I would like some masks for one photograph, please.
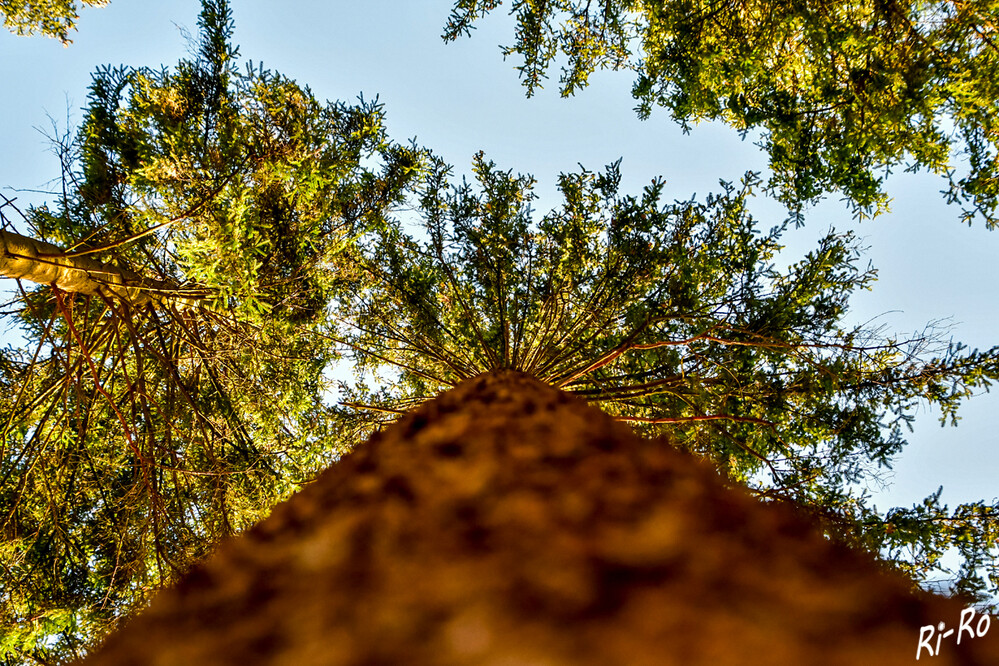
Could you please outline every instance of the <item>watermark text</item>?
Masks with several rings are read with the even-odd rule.
[[[939,655],[942,648],[941,641],[947,639],[956,640],[957,645],[961,644],[962,639],[967,640],[983,637],[989,630],[992,618],[986,614],[981,614],[975,619],[976,614],[974,609],[968,608],[961,612],[958,627],[948,629],[945,623],[941,621],[936,625],[926,625],[921,627],[917,649],[916,660],[921,659],[924,649],[930,657]],[[956,637],[952,638],[955,633]]]

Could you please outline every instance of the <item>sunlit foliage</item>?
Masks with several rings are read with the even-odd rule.
[[[76,21],[79,17],[77,2],[73,0],[0,0],[0,14],[4,15],[4,27],[19,35],[29,35],[37,33],[58,39],[66,45],[72,41],[68,37],[69,32],[76,29]],[[102,7],[108,5],[108,0],[80,0],[83,6]]]
[[[65,249],[62,256],[100,259],[110,274],[137,275],[158,285],[151,300],[131,299],[112,290],[85,296],[22,280],[3,317],[10,331],[27,343],[0,351],[0,659],[49,663],[68,659],[208,552],[221,538],[245,528],[341,454],[325,405],[323,371],[337,355],[324,330],[326,304],[337,292],[337,253],[393,202],[415,164],[412,152],[387,143],[378,104],[322,104],[295,82],[259,67],[238,71],[228,5],[222,0],[205,1],[195,54],[172,70],[105,68],[95,74],[80,135],[62,142],[63,193],[49,204],[19,212],[9,200],[0,210],[6,231],[29,234]]]

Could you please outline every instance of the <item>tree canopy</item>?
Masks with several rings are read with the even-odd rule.
[[[102,68],[95,74],[81,131],[58,146],[63,168],[63,194],[53,202],[20,212],[13,201],[4,202],[0,274],[21,279],[3,317],[26,344],[0,352],[0,503],[3,507],[0,565],[0,655],[23,654],[42,661],[65,660],[212,549],[219,538],[248,526],[340,454],[323,435],[329,423],[322,372],[337,355],[332,342],[322,336],[326,303],[337,290],[336,254],[395,197],[412,167],[412,152],[387,142],[379,104],[319,103],[306,88],[260,67],[238,71],[228,4],[221,0],[205,0],[195,54],[172,69]]]
[[[587,85],[589,75],[599,68],[628,69],[635,73],[633,93],[643,118],[659,105],[686,129],[702,120],[721,120],[743,133],[760,132],[759,144],[769,155],[772,175],[766,185],[794,210],[826,193],[843,193],[860,215],[881,212],[889,202],[883,186],[886,174],[895,168],[926,169],[946,176],[946,199],[962,206],[965,221],[980,217],[994,227],[999,203],[999,50],[996,24],[999,8],[995,0],[938,0],[930,2],[842,2],[833,0],[724,2],[713,0],[609,0],[597,3],[566,0],[539,3],[515,0],[510,9],[517,23],[513,44],[503,48],[504,55],[517,54],[522,60],[518,68],[529,94],[538,89],[553,63],[563,66],[559,86],[566,96]],[[502,4],[499,0],[457,0],[443,36],[450,41],[470,32],[476,22]]]
[[[581,396],[649,436],[667,432],[676,445],[709,459],[734,483],[751,487],[761,498],[794,502],[816,516],[833,536],[887,555],[920,581],[948,572],[954,590],[985,598],[999,591],[997,505],[970,503],[948,513],[935,494],[918,507],[879,511],[869,503],[865,489],[905,446],[905,434],[919,403],[936,404],[951,421],[961,401],[999,377],[999,349],[969,350],[928,326],[923,335],[904,340],[876,329],[843,325],[852,292],[872,286],[876,271],[861,266],[859,245],[852,234],[830,231],[810,254],[779,270],[780,237],[787,223],[762,230],[745,209],[758,178],[751,175],[703,201],[663,202],[663,183],[655,180],[639,196],[620,194],[617,163],[598,174],[584,170],[559,177],[563,205],[538,219],[531,210],[533,178],[501,170],[479,154],[474,163],[475,183],[450,184],[448,166],[434,160],[412,213],[373,233],[353,249],[369,283],[337,301],[337,318],[349,325],[346,340],[358,365],[358,381],[344,385],[342,405],[357,411],[348,419],[385,421],[467,378],[495,369],[514,369]],[[961,571],[945,572],[938,557],[953,546],[965,557]]]
[[[76,0],[0,0],[0,14],[3,14],[5,27],[18,35],[28,35],[38,33],[50,37],[57,38],[65,44],[73,41],[68,38],[69,31],[76,29],[76,21],[79,17],[77,12],[78,8]],[[102,7],[107,5],[109,0],[81,0],[81,4],[85,6]]]

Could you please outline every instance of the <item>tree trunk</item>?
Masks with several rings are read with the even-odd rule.
[[[0,276],[31,281],[39,284],[52,285],[64,291],[97,296],[102,294],[138,307],[152,303],[158,305],[169,305],[181,309],[195,306],[199,299],[178,296],[179,287],[175,284],[146,278],[134,272],[102,263],[88,256],[74,256],[49,243],[0,229]]]
[[[785,506],[761,503],[744,492],[725,488],[716,472],[664,442],[644,440],[597,409],[522,374],[504,370],[475,378],[415,410],[344,458],[250,531],[222,545],[215,555],[165,592],[86,663],[90,666],[229,664],[237,665],[506,664],[661,666],[671,664],[913,664],[923,627],[940,623],[957,630],[964,606],[956,601],[914,592],[912,582],[879,566],[872,558],[826,540],[816,528]],[[940,642],[924,634],[923,659],[940,649],[933,664],[998,664],[999,642],[975,614],[957,643],[954,633]]]

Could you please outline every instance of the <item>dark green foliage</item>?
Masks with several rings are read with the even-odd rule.
[[[999,106],[999,53],[996,20],[999,10],[996,0],[942,0],[931,2],[842,2],[835,0],[720,2],[716,0],[613,0],[597,3],[562,0],[541,3],[514,0],[510,12],[516,16],[516,41],[503,52],[524,58],[519,68],[530,95],[554,62],[562,63],[561,91],[568,96],[587,84],[588,75],[598,68],[632,69],[636,77],[633,90],[641,117],[649,116],[654,106],[662,107],[686,129],[702,120],[720,119],[743,133],[761,131],[760,145],[769,155],[773,174],[767,185],[800,217],[801,205],[832,192],[844,193],[858,214],[878,213],[888,204],[882,181],[888,172],[900,166],[945,174],[949,184],[947,199],[963,206],[966,221],[978,216],[994,226],[999,198]],[[443,36],[454,40],[500,4],[496,0],[457,0]]]
[[[367,237],[357,261],[368,273],[369,283],[341,302],[338,314],[350,332],[346,339],[361,368],[383,378],[374,392],[363,381],[344,387],[356,417],[379,421],[469,377],[497,368],[514,368],[584,397],[649,436],[667,432],[676,445],[708,458],[735,483],[747,485],[765,499],[795,502],[824,523],[832,536],[890,555],[921,580],[939,572],[937,557],[951,545],[961,548],[968,567],[953,578],[957,590],[996,593],[995,506],[960,507],[953,515],[937,507],[921,517],[921,530],[898,527],[911,512],[895,508],[885,516],[873,511],[858,484],[878,477],[905,445],[904,433],[918,404],[933,403],[950,419],[962,400],[999,377],[999,347],[982,353],[944,342],[931,327],[920,338],[900,339],[842,323],[852,292],[870,287],[876,272],[858,267],[860,256],[853,234],[830,232],[809,255],[783,271],[773,267],[784,225],[762,232],[746,211],[746,200],[758,180],[752,175],[704,201],[662,203],[662,182],[653,182],[638,197],[619,194],[617,164],[602,173],[580,172],[560,176],[564,204],[539,219],[532,213],[532,178],[501,171],[480,155],[474,162],[477,184],[448,185],[448,168],[436,161],[419,199],[419,226],[400,223]],[[985,568],[993,571],[990,583],[979,578]]]

